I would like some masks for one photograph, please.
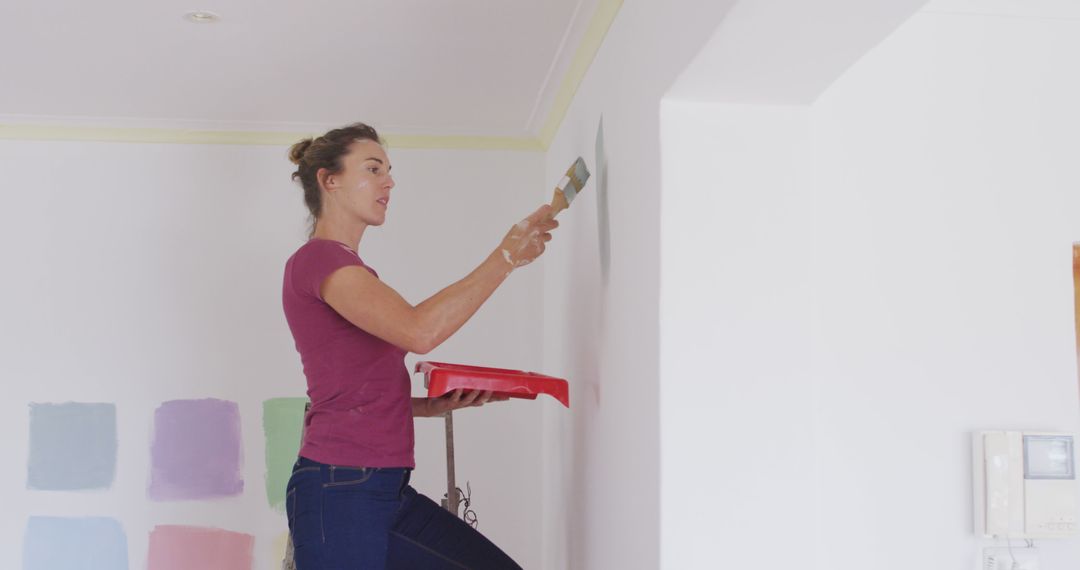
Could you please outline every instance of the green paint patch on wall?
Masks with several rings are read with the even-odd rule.
[[[274,398],[263,402],[263,425],[266,443],[266,481],[267,497],[270,507],[280,512],[284,512],[285,489],[299,450],[304,411],[308,398]]]

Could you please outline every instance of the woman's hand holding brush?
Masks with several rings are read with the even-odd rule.
[[[550,217],[552,206],[545,204],[516,225],[507,233],[499,247],[500,253],[505,261],[510,265],[511,270],[528,264],[540,256],[546,249],[545,244],[553,238],[549,232],[558,227],[559,223]]]

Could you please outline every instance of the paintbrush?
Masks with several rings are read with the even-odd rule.
[[[550,214],[549,219],[553,218],[564,209],[568,208],[570,204],[582,189],[589,178],[590,174],[582,158],[578,157],[568,170],[565,176],[560,180],[555,189],[553,198],[551,204],[552,209]]]

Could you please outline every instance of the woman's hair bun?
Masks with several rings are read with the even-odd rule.
[[[289,152],[289,158],[291,162],[297,165],[300,165],[303,159],[304,154],[314,141],[314,138],[306,138],[292,145]]]

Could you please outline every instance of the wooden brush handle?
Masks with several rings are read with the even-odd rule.
[[[569,205],[562,190],[556,189],[554,192],[553,198],[551,202],[551,207],[552,209],[548,219],[554,219],[561,211],[566,209]]]

